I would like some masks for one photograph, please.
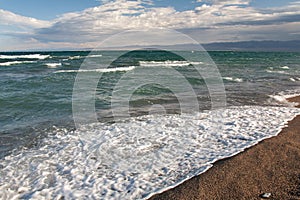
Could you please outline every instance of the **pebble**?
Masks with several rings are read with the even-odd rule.
[[[262,198],[263,198],[267,199],[271,197],[271,193],[264,193],[259,196]]]

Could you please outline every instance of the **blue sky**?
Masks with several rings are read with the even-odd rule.
[[[257,40],[291,40],[300,39],[300,1],[294,0],[211,0],[113,0],[53,0],[49,1],[35,0],[0,0],[0,51],[12,50],[53,49],[68,48],[72,49],[81,48],[91,48],[97,43],[112,35],[128,30],[137,29],[160,28],[174,29],[188,35],[200,43]],[[183,41],[175,41],[179,44]]]
[[[54,19],[60,15],[68,12],[72,12],[84,10],[84,9],[101,5],[102,3],[101,1],[91,0],[52,0],[48,1],[44,0],[26,0],[24,3],[24,0],[0,0],[0,8],[6,10],[22,15],[36,18],[45,20],[49,20]],[[180,11],[192,9],[197,5],[202,4],[201,2],[197,2],[194,0],[154,0],[154,5],[160,7],[171,6]],[[280,6],[284,6],[293,1],[294,0],[254,0],[249,4],[258,8],[264,8]]]
[[[13,12],[20,15],[32,17],[45,20],[49,20],[54,19],[58,16],[65,13],[70,12],[80,11],[90,7],[101,5],[99,1],[91,0],[48,0],[50,1],[44,0],[25,0],[27,1],[21,0],[0,0],[0,8],[6,10]]]

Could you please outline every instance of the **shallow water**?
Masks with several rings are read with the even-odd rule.
[[[88,198],[103,199],[137,199],[149,197],[156,192],[172,187],[189,178],[205,171],[214,161],[233,155],[266,138],[276,135],[299,111],[286,101],[285,94],[299,94],[300,72],[300,53],[236,52],[208,52],[213,62],[209,63],[207,58],[188,61],[173,53],[158,51],[140,51],[128,53],[110,63],[110,67],[90,68],[83,68],[82,64],[108,63],[118,52],[98,52],[57,52],[19,53],[0,53],[0,175],[0,199],[9,199],[14,197],[26,199],[57,198],[64,197],[68,199]],[[180,73],[192,88],[197,97],[199,108],[180,115],[182,109],[178,96],[189,97],[189,93],[185,93],[184,88],[177,94],[159,84],[148,84],[135,89],[128,103],[130,116],[116,120],[111,102],[118,83],[128,74],[138,75],[142,69],[152,76],[142,76],[145,82],[173,69]],[[74,125],[72,107],[74,81],[80,73],[92,78],[101,74],[95,89],[95,112],[99,123]],[[195,66],[200,66],[204,69],[209,69],[215,62],[225,86],[226,106],[221,108],[213,107],[212,100],[220,96],[212,97],[207,85],[208,81],[195,73]],[[166,81],[175,85],[182,83],[174,78]],[[193,52],[181,52],[181,56],[187,54],[193,59]]]

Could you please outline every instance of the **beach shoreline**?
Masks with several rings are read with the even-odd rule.
[[[281,131],[277,136],[266,139],[257,144],[234,156],[220,160],[214,163],[212,167],[204,173],[192,178],[173,188],[153,196],[148,200],[162,200],[169,199],[176,200],[207,199],[260,199],[264,193],[269,193],[272,195],[267,199],[300,199],[300,114],[292,120],[288,122],[288,126]],[[296,107],[300,108],[300,96],[296,96],[288,99],[289,102],[295,102],[299,104]]]

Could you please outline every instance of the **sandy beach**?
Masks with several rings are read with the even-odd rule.
[[[231,199],[237,200],[262,199],[262,195],[266,193],[272,193],[268,199],[281,200],[288,199],[292,200],[300,199],[300,116],[298,116],[288,123],[288,127],[283,129],[278,136],[265,140],[256,145],[233,157],[216,162],[213,167],[206,172],[187,181],[174,188],[159,194],[153,196],[149,200],[163,200],[170,199],[175,200],[210,199],[220,199],[224,200]],[[300,96],[288,99],[291,102],[300,102]]]

